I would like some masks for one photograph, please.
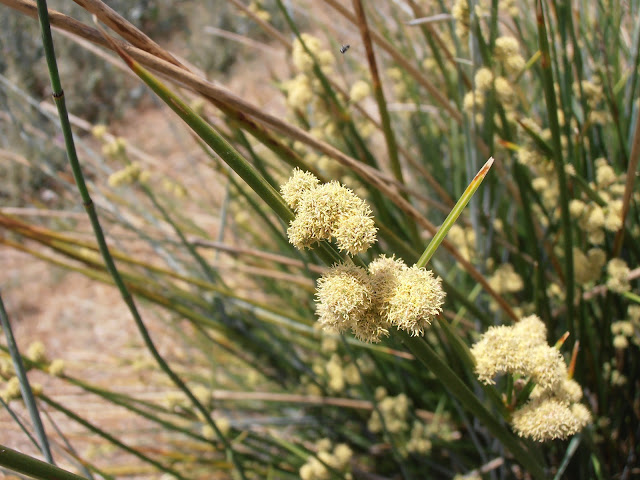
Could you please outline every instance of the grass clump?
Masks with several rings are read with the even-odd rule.
[[[172,131],[187,129],[177,148],[184,159],[174,164],[150,155],[106,127],[69,119],[61,89],[66,77],[52,65],[67,53],[52,50],[43,20],[52,87],[74,179],[42,169],[62,195],[61,208],[85,204],[95,240],[87,240],[88,224],[77,220],[71,230],[2,212],[3,244],[118,288],[153,362],[146,367],[173,387],[164,402],[121,393],[67,373],[59,361],[26,353],[22,359],[26,371],[38,370],[123,408],[161,433],[152,452],[138,436],[119,438],[40,390],[28,409],[60,412],[103,440],[159,471],[183,479],[217,472],[224,478],[417,478],[522,477],[611,478],[629,470],[638,426],[636,377],[640,331],[637,286],[638,195],[634,188],[639,153],[637,25],[637,3],[589,4],[578,14],[561,2],[457,1],[450,5],[411,2],[373,7],[359,2],[231,2],[252,28],[226,36],[264,53],[255,78],[262,104],[210,80],[202,72],[156,44],[124,16],[113,19],[94,0],[85,8],[98,11],[98,27],[50,13],[51,24],[106,48],[111,60],[133,74],[167,107]],[[153,311],[194,361],[184,363],[161,352],[147,325]],[[0,372],[7,383],[4,408],[15,409],[16,376],[7,356]],[[102,152],[71,138],[72,130],[93,132]],[[87,477],[104,474],[102,463],[82,461]],[[8,342],[6,350],[16,364],[21,355]],[[126,40],[112,39],[105,24]],[[208,52],[195,46],[194,59]],[[49,147],[61,155],[62,143]],[[22,395],[29,397],[23,374]]]

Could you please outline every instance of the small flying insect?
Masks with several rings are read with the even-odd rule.
[[[342,45],[340,49],[340,53],[343,54],[350,48],[350,45],[348,44],[344,45]]]

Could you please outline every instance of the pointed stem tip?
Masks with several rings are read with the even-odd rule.
[[[484,177],[492,166],[494,162],[494,158],[490,157],[478,173],[478,176],[480,176]]]

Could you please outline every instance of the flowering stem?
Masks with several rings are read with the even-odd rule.
[[[543,468],[521,444],[517,438],[482,404],[476,396],[426,342],[420,337],[413,337],[405,332],[398,331],[403,341],[411,351],[443,384],[460,402],[464,408],[474,415],[499,440],[528,471],[534,478],[542,480],[547,478]]]
[[[435,252],[446,236],[446,235],[466,206],[475,192],[479,187],[489,170],[493,164],[494,159],[491,156],[470,183],[436,233],[420,258],[416,264],[419,267],[425,267]]]

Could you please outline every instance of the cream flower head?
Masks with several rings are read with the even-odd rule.
[[[291,178],[281,188],[282,197],[296,213],[296,217],[291,223],[287,233],[292,244],[299,249],[310,248],[314,243],[335,237],[338,248],[352,255],[366,251],[376,240],[376,229],[370,207],[351,190],[335,181],[320,185],[318,179],[310,173],[302,171],[296,168]]]

